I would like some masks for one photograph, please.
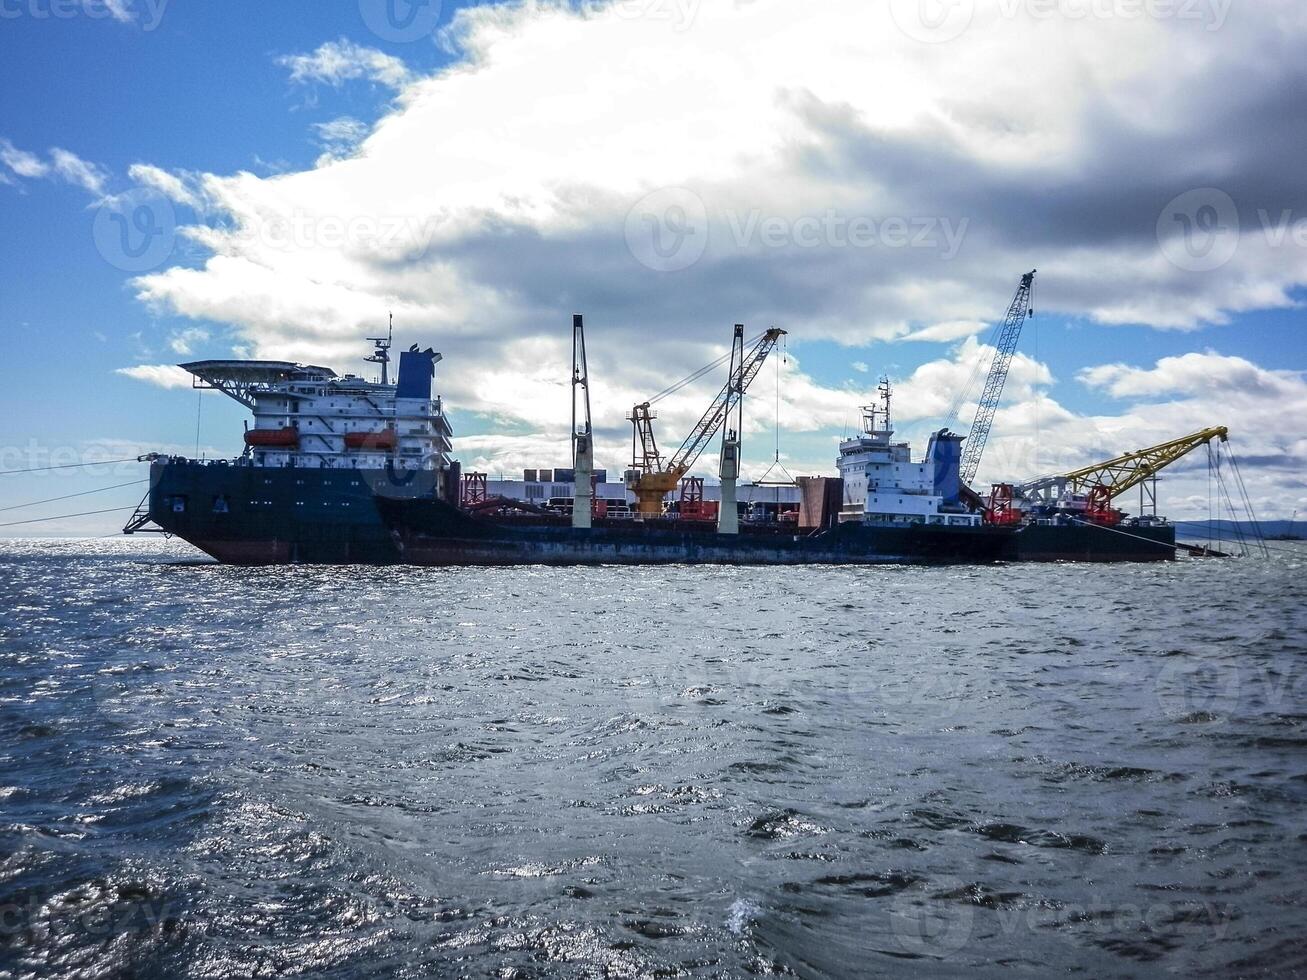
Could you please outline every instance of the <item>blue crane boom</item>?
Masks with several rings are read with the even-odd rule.
[[[1024,322],[1031,313],[1031,295],[1036,269],[1023,275],[1008,311],[996,345],[996,350],[969,434],[966,440],[961,465],[961,479],[964,484],[970,485],[978,469],[999,403]]]

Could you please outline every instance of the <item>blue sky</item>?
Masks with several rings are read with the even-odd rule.
[[[369,27],[377,2],[121,3],[119,16],[93,16],[75,3],[56,18],[46,0],[5,0],[0,26],[0,146],[12,151],[0,174],[0,315],[11,351],[2,395],[7,471],[41,463],[44,454],[195,446],[197,395],[120,372],[235,352],[323,361],[341,366],[397,305],[399,339],[446,349],[450,401],[465,460],[510,471],[559,449],[565,393],[552,405],[552,358],[563,361],[570,312],[586,311],[609,439],[603,464],[621,465],[624,406],[712,358],[737,318],[791,330],[782,452],[796,470],[826,467],[840,427],[884,371],[921,405],[932,379],[965,370],[967,333],[986,338],[1022,271],[1040,265],[1035,318],[1022,339],[1029,385],[1013,374],[1010,459],[1038,415],[1042,440],[1060,440],[1069,455],[1147,443],[1227,420],[1253,457],[1285,457],[1256,478],[1259,507],[1285,513],[1307,502],[1294,416],[1307,359],[1302,312],[1304,249],[1290,238],[1264,254],[1266,233],[1216,270],[1140,270],[1160,245],[1152,231],[1159,207],[1192,188],[1228,188],[1249,241],[1260,214],[1303,206],[1291,192],[1297,161],[1278,161],[1275,143],[1242,159],[1223,143],[1257,136],[1222,126],[1222,112],[1273,133],[1298,127],[1272,112],[1274,92],[1299,92],[1301,74],[1270,59],[1271,83],[1225,76],[1222,105],[1200,98],[1212,77],[1169,95],[1173,144],[1211,151],[1170,158],[1140,136],[1148,110],[1114,102],[1113,86],[1139,83],[1102,67],[1140,31],[1161,31],[1162,45],[1265,49],[1254,13],[1209,34],[1170,24],[1039,25],[1104,79],[1096,102],[1040,106],[1018,116],[1032,155],[1071,159],[1076,138],[1093,136],[1100,150],[1044,172],[1006,146],[976,146],[1000,127],[985,118],[950,143],[940,120],[964,128],[1009,92],[1000,76],[978,110],[961,84],[936,69],[919,106],[858,100],[875,76],[847,90],[824,74],[821,16],[852,16],[834,0],[794,13],[793,65],[769,68],[761,53],[780,35],[770,1],[742,13],[708,1],[631,0],[562,13],[445,1],[436,30],[404,42]],[[429,190],[441,219],[460,214],[408,281],[342,264],[331,276],[357,306],[327,323],[282,255],[256,257],[285,285],[287,310],[275,320],[241,302],[261,287],[264,310],[279,296],[211,261],[215,248],[185,240],[153,268],[128,272],[106,257],[95,224],[106,199],[162,186],[138,167],[176,178],[176,222],[239,230],[242,210],[340,195],[375,216],[379,185],[395,180],[395,212],[413,216]],[[961,215],[973,230],[957,260],[876,249],[774,247],[726,241],[719,215],[770,214]],[[713,227],[707,255],[688,270],[648,268],[620,228],[637,198],[658,187],[691,188]],[[987,21],[980,7],[970,33],[1009,32],[933,45],[874,24],[874,37],[908,74],[943,56],[971,70],[998,63],[1015,27]],[[713,49],[718,31],[758,50],[750,85],[775,92],[729,113],[677,86],[712,88],[712,70],[693,48]],[[124,481],[117,471],[3,478],[2,506]],[[200,444],[209,452],[237,452],[243,411],[214,395],[201,404]],[[1060,65],[1034,56],[1010,84],[1060,91]],[[770,455],[770,373],[746,455],[764,465]],[[6,515],[11,519],[128,503],[129,490]],[[109,532],[120,518],[113,514],[52,525],[56,530]],[[749,142],[779,104],[784,106],[784,140]],[[668,442],[707,396],[706,388],[667,415]],[[356,130],[326,158],[321,125],[343,120]],[[905,433],[917,442],[938,418],[905,405]],[[1108,215],[1114,198],[1140,202],[1141,221]],[[913,332],[961,321],[975,324],[915,341]],[[477,185],[478,162],[503,183],[503,193]],[[577,129],[550,141],[550,114]],[[718,127],[741,144],[737,152],[712,144]],[[926,185],[912,176],[935,169],[954,176]],[[642,73],[671,73],[642,88]]]

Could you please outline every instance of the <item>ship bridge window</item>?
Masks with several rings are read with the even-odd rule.
[[[169,503],[170,508],[173,513],[185,513],[187,500],[186,495],[177,495],[170,498]]]
[[[227,514],[230,510],[229,503],[226,495],[221,494],[213,497],[212,512],[216,514]]]

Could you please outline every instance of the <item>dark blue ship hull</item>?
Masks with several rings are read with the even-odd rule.
[[[223,563],[246,565],[294,563],[327,564],[389,564],[401,560],[391,534],[381,521],[374,502],[378,494],[431,495],[434,473],[414,480],[374,470],[260,467],[222,461],[207,463],[173,458],[152,463],[148,515],[161,529],[182,538]]]
[[[739,535],[720,535],[712,525],[673,520],[603,521],[588,529],[573,529],[567,521],[536,517],[491,519],[475,517],[438,500],[378,500],[382,519],[393,529],[403,562],[422,565],[461,565],[710,564],[757,565],[949,563],[980,563],[1004,560],[1013,533],[997,527],[912,525],[877,526],[849,523],[807,533],[777,525],[743,526]]]
[[[192,461],[172,458],[153,463],[148,516],[163,530],[180,537],[223,563],[246,565],[297,563],[324,564],[516,565],[521,564],[726,564],[741,565],[986,563],[1004,561],[1153,561],[1174,558],[1174,529],[1169,526],[1116,530],[1084,525],[1022,527],[842,524],[803,533],[785,525],[742,526],[740,535],[720,536],[712,525],[680,521],[598,521],[593,529],[575,530],[566,519],[531,516],[519,518],[478,518],[436,497],[436,474],[411,475],[375,470],[258,467],[237,463]]]

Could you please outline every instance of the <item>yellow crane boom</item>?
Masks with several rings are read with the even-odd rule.
[[[642,517],[660,517],[664,496],[678,487],[680,480],[692,467],[706,446],[726,421],[732,409],[736,407],[768,356],[786,331],[772,327],[761,335],[754,346],[732,370],[731,376],[682,444],[666,462],[658,449],[652,427],[653,414],[650,401],[635,406],[628,418],[633,423],[633,460],[627,483],[637,498],[637,513]],[[742,351],[743,326],[736,324],[734,344]],[[680,388],[677,384],[669,392]]]
[[[1214,439],[1228,441],[1228,429],[1222,425],[1207,428],[1186,436],[1064,473],[1046,477],[1016,487],[1019,496],[1058,496],[1067,491],[1079,494],[1087,493],[1096,488],[1103,488],[1098,492],[1110,500],[1151,478],[1163,469]]]

